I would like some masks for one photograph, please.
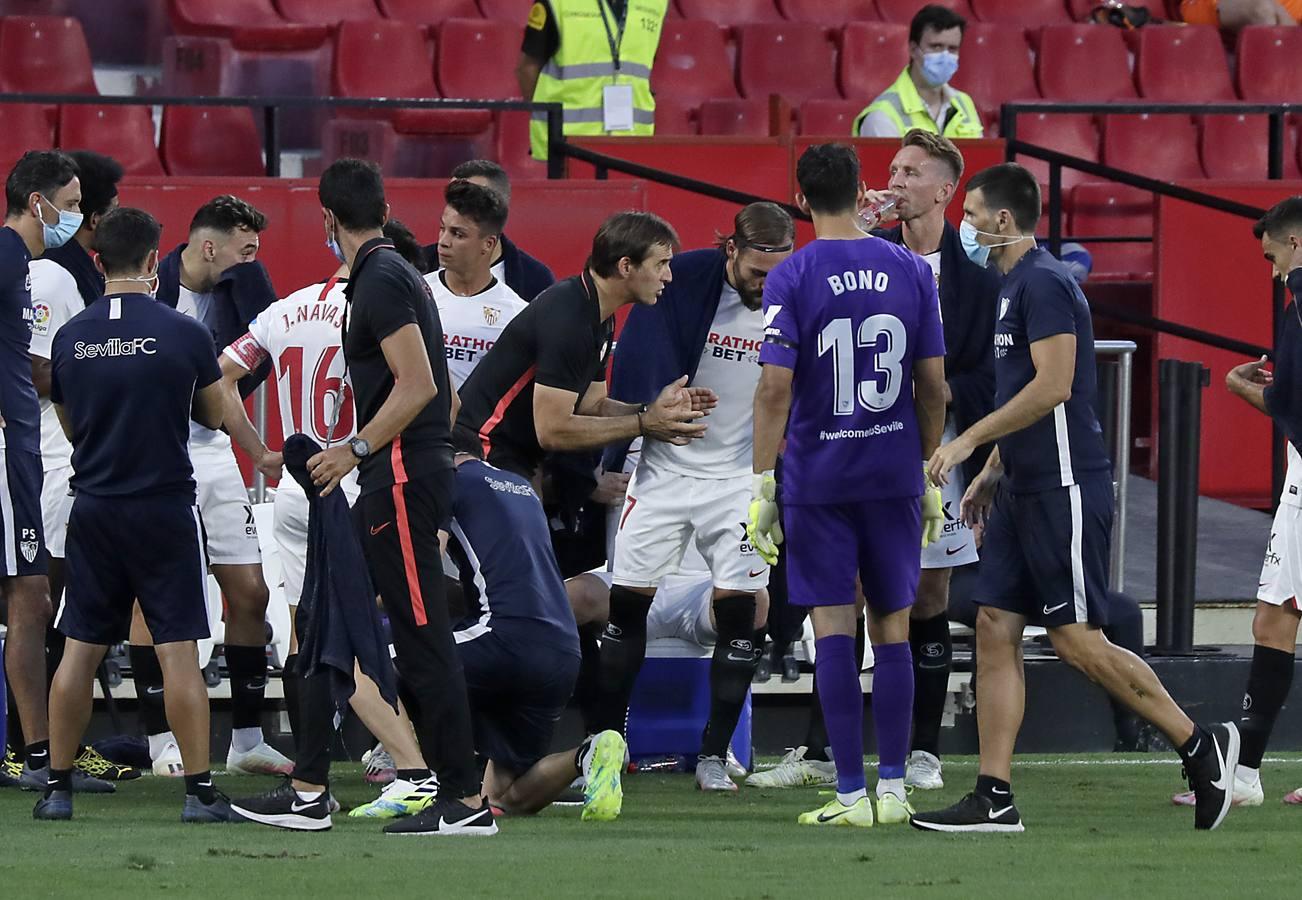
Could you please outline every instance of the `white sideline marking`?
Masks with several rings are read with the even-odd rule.
[[[1178,758],[1126,759],[1089,759],[1062,758],[1021,761],[1014,758],[1013,763],[1014,768],[1061,766],[1137,766],[1160,765],[1179,765],[1183,762]],[[942,760],[945,767],[976,767],[979,761],[975,759],[955,760],[946,758]],[[1292,758],[1265,757],[1262,764],[1302,764],[1302,757]],[[763,762],[754,767],[756,771],[776,768],[777,763]]]

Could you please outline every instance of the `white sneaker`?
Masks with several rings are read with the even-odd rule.
[[[383,785],[391,784],[397,777],[396,765],[392,757],[385,749],[382,744],[377,743],[374,749],[364,753],[361,760],[365,766],[364,779],[367,783]]]
[[[152,770],[154,775],[164,777],[183,777],[185,773],[179,746],[174,742],[167,742],[158,757],[152,761]]]
[[[746,768],[741,764],[731,746],[728,747],[725,763],[727,774],[734,779],[738,779],[746,777],[748,773]]]
[[[802,746],[791,750],[783,758],[776,767],[768,771],[751,774],[745,781],[747,786],[766,788],[780,788],[814,786],[834,786],[836,782],[836,770],[833,762],[809,760],[804,759],[807,748]]]
[[[698,760],[695,774],[695,778],[698,789],[710,792],[735,792],[739,789],[729,776],[725,761],[716,756],[700,756]]]
[[[1260,778],[1250,782],[1243,779],[1236,772],[1231,802],[1232,807],[1257,807],[1262,805],[1264,801],[1264,792]],[[1195,794],[1191,791],[1174,795],[1172,799],[1173,805],[1186,806],[1195,806]]]
[[[294,763],[264,741],[247,751],[239,752],[232,746],[228,753],[225,772],[229,775],[292,775]]]
[[[923,790],[938,790],[944,787],[941,761],[934,755],[925,751],[913,751],[909,754],[906,765],[905,786]]]

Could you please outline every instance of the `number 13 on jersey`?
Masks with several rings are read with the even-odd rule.
[[[850,317],[832,319],[819,333],[818,356],[830,355],[833,368],[833,412],[839,416],[854,414],[856,402],[868,411],[881,413],[891,409],[899,398],[904,381],[902,364],[907,350],[908,335],[904,324],[895,315],[877,314],[865,318],[856,329]],[[861,351],[872,355],[872,376],[856,383],[856,357]]]

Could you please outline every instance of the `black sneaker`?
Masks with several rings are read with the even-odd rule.
[[[246,820],[232,810],[229,798],[218,790],[212,803],[205,803],[195,795],[187,794],[184,799],[181,821],[188,824],[242,823]]]
[[[972,832],[1017,833],[1025,830],[1017,810],[1010,797],[1007,803],[996,807],[988,798],[970,792],[957,803],[945,809],[927,813],[916,813],[909,819],[914,828],[927,831],[950,832]]]
[[[36,804],[33,810],[33,818],[37,820],[58,821],[71,820],[73,815],[72,793],[67,791],[54,791],[47,797],[43,796]]]
[[[331,815],[331,797],[328,791],[321,793],[315,800],[303,800],[287,778],[277,787],[263,794],[231,801],[231,807],[238,815],[257,823],[292,830],[317,831],[329,830],[332,826]]]
[[[584,804],[585,796],[583,790],[575,788],[572,786],[567,788],[551,802],[551,805],[566,807],[578,807]]]
[[[417,815],[397,820],[383,829],[386,834],[445,836],[491,836],[498,832],[493,812],[486,799],[481,799],[480,808],[472,809],[455,799],[440,799]]]
[[[74,792],[83,793],[113,793],[117,790],[113,783],[91,776],[74,767],[71,773],[71,787]],[[18,786],[24,791],[45,792],[49,770],[48,766],[36,770],[25,764],[19,779]]]
[[[1205,726],[1204,730],[1212,741],[1212,748],[1199,759],[1191,759],[1185,763],[1185,775],[1195,795],[1195,829],[1210,830],[1217,828],[1224,819],[1232,804],[1234,774],[1239,758],[1240,736],[1236,725],[1231,722]]]

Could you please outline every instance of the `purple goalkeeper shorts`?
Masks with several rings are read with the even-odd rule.
[[[783,514],[789,602],[800,607],[846,605],[855,601],[855,580],[858,575],[869,607],[877,613],[887,614],[913,605],[920,573],[921,547],[920,498],[911,497],[828,505],[785,505]]]

